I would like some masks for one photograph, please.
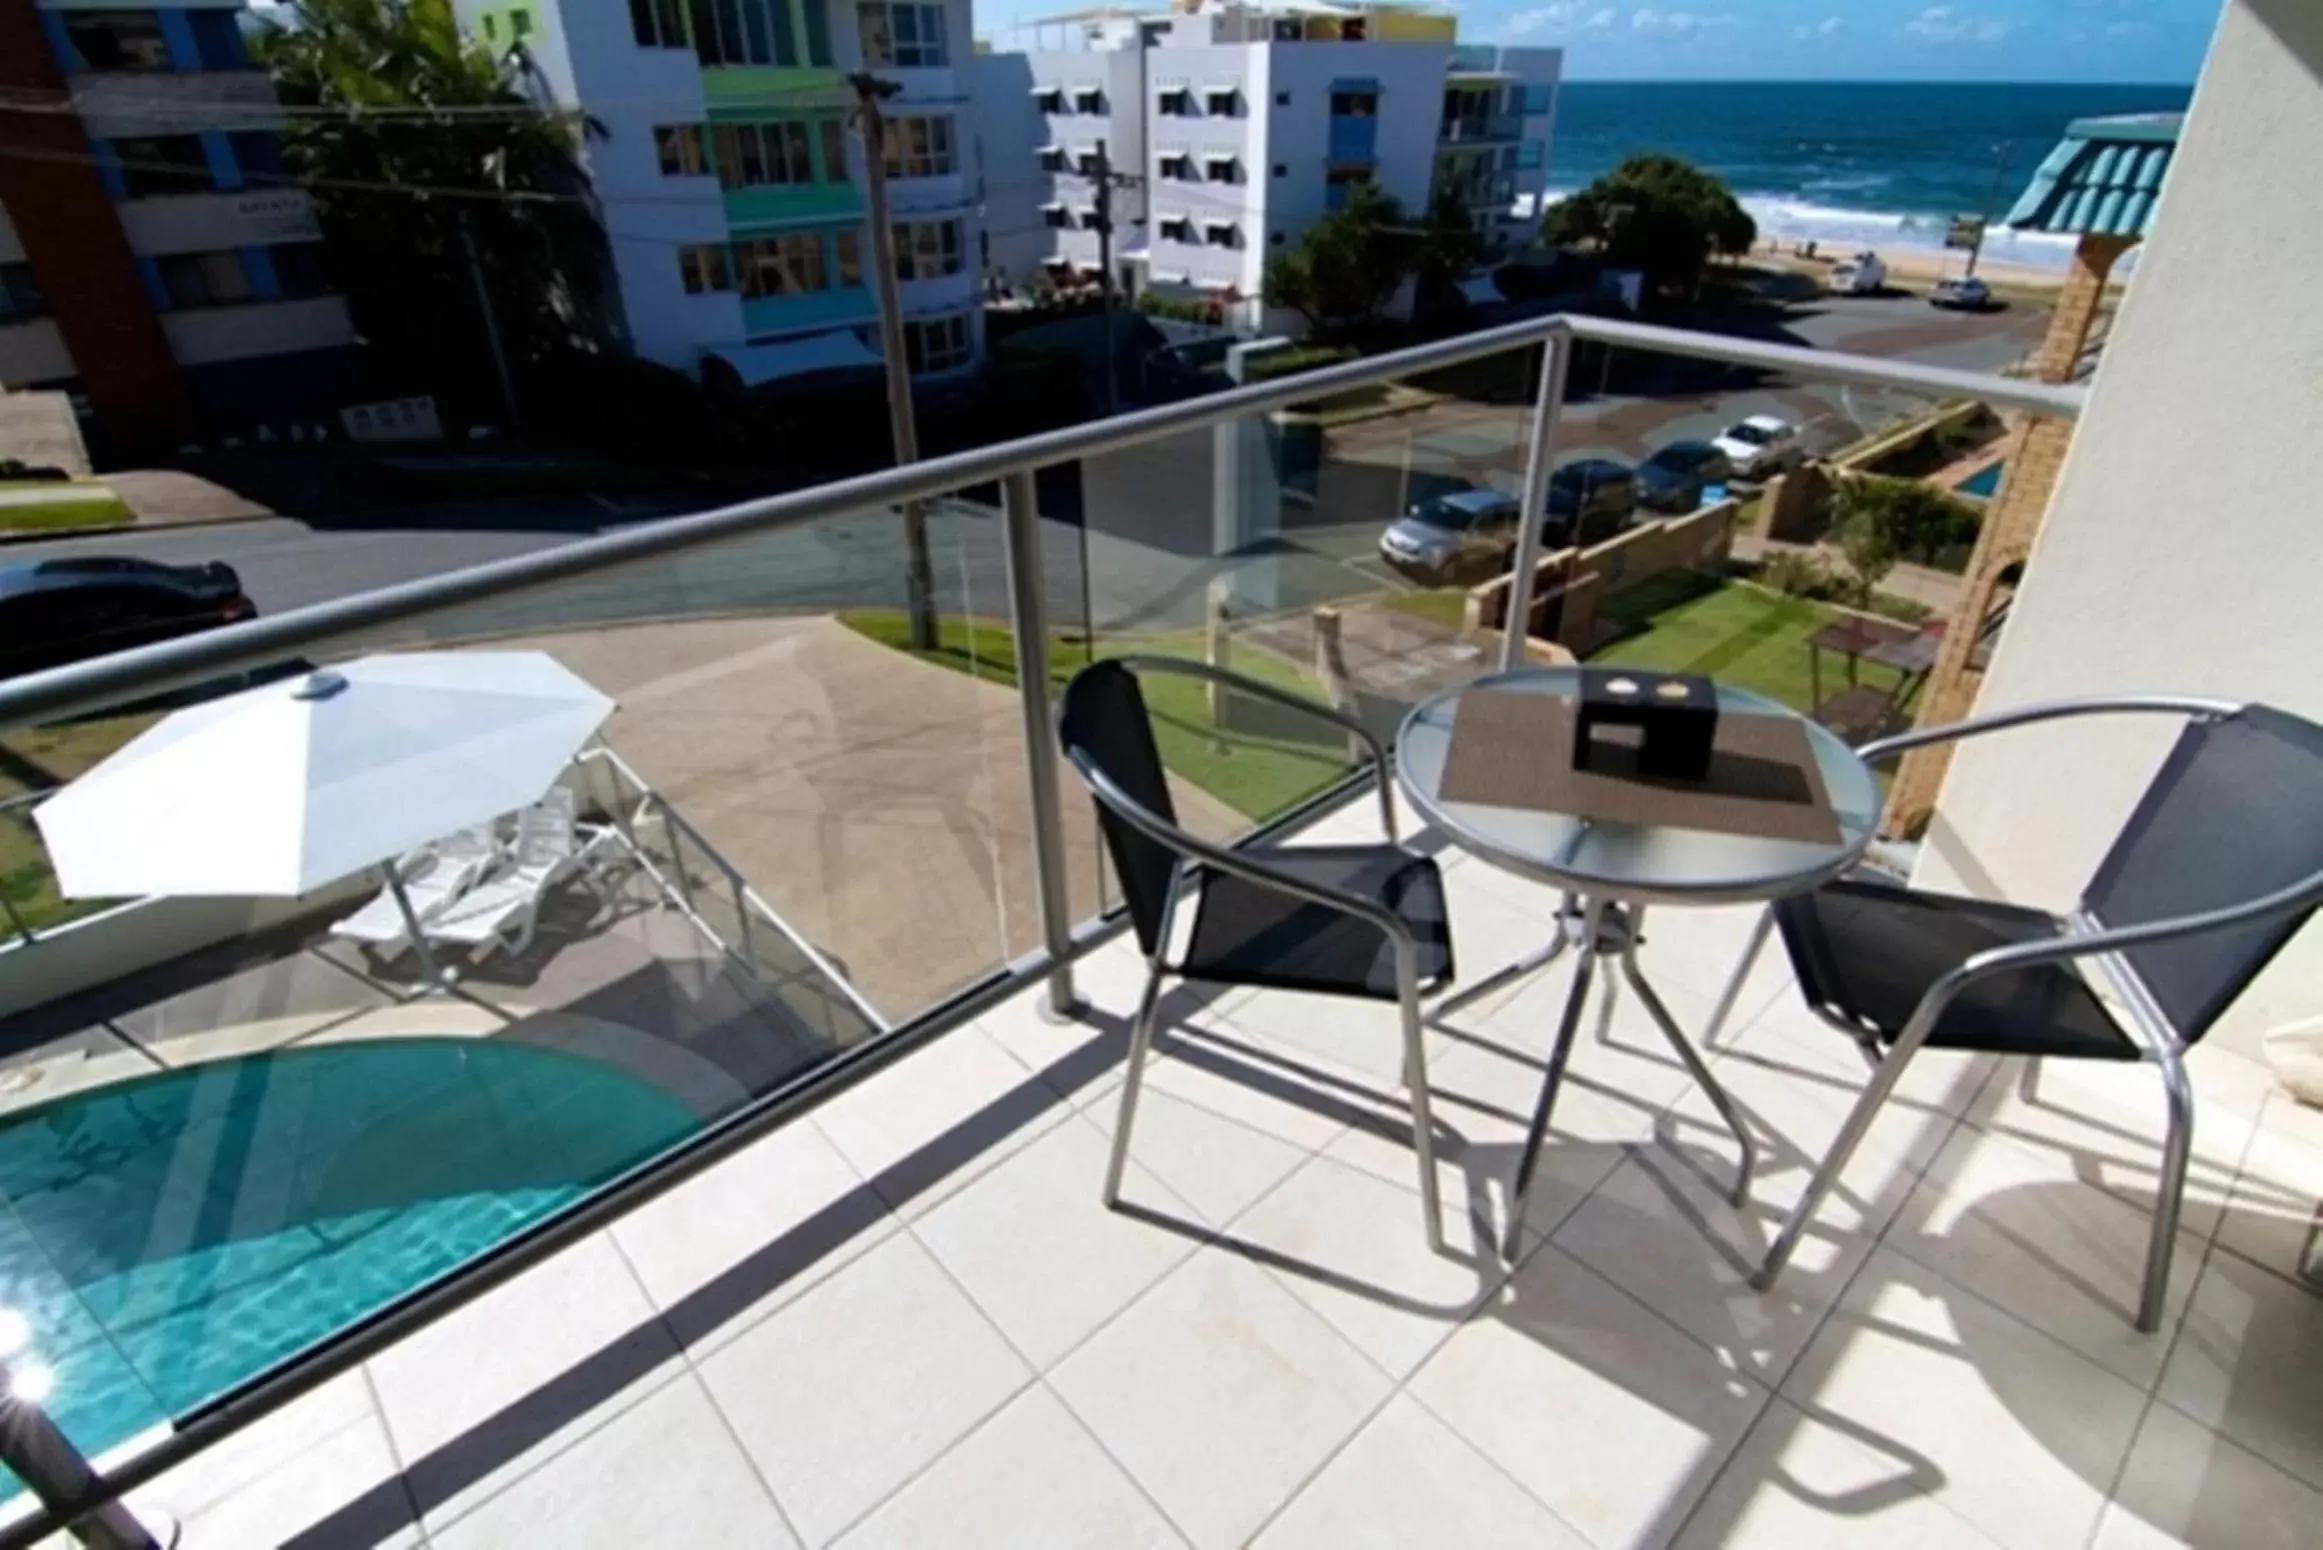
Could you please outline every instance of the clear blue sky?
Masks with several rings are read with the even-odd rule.
[[[1463,39],[1555,44],[1566,48],[1566,73],[1573,79],[1900,79],[2189,83],[2194,79],[2223,0],[1959,0],[1931,5],[1923,0],[1680,0],[1678,5],[1611,4],[1603,0],[1464,0],[1458,5]]]
[[[1462,40],[1550,44],[1566,48],[1566,74],[1572,79],[1895,79],[2192,83],[2223,0],[1901,0],[1676,0],[1675,4],[1619,4],[1604,0],[1439,0],[1458,12]],[[1077,8],[1091,0],[975,0],[977,31],[1008,48],[1011,22]]]

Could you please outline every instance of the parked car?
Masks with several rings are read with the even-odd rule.
[[[1639,499],[1636,473],[1626,465],[1609,459],[1580,459],[1556,469],[1549,479],[1544,532],[1550,543],[1572,543],[1577,525],[1579,543],[1595,542],[1620,531],[1629,522]]]
[[[1768,477],[1802,460],[1804,452],[1798,428],[1774,415],[1751,415],[1724,430],[1711,444],[1728,458],[1733,476],[1756,479]]]
[[[1398,571],[1432,582],[1444,580],[1468,567],[1505,554],[1515,543],[1520,505],[1516,498],[1494,490],[1472,487],[1416,501],[1404,515],[1384,532],[1378,545],[1383,559]]]
[[[130,557],[91,557],[0,566],[0,678],[72,663],[253,618],[257,612],[232,567],[219,562],[196,566],[169,565]]]
[[[1991,305],[1992,296],[1989,288],[1982,279],[1971,276],[1957,276],[1940,279],[1931,290],[1929,298],[1932,305],[1963,310],[1983,310]]]
[[[1827,283],[1829,291],[1835,294],[1856,295],[1876,294],[1885,287],[1888,273],[1883,262],[1875,252],[1866,249],[1836,264],[1830,272]]]
[[[1675,513],[1691,512],[1702,504],[1706,488],[1721,483],[1731,475],[1731,462],[1727,454],[1711,441],[1681,440],[1663,445],[1637,467],[1638,503],[1656,511]]]

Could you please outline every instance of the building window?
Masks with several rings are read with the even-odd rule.
[[[1041,149],[1038,153],[1038,164],[1042,171],[1053,173],[1064,172],[1067,168],[1068,160],[1066,151],[1062,147],[1050,146]]]
[[[1166,179],[1191,182],[1200,181],[1191,153],[1176,152],[1163,155],[1158,164],[1161,176]]]
[[[1191,218],[1181,215],[1164,216],[1159,223],[1159,233],[1165,240],[1183,243],[1192,243],[1197,241]]]
[[[1194,95],[1190,88],[1177,87],[1163,90],[1157,100],[1157,107],[1160,114],[1167,116],[1191,117],[1195,112]]]
[[[1205,112],[1212,116],[1234,117],[1239,115],[1240,94],[1238,87],[1230,86],[1208,88],[1204,94]]]
[[[481,17],[481,30],[486,41],[496,43],[498,39],[497,20],[493,14],[487,13]]]
[[[843,183],[846,179],[844,147],[837,120],[824,120],[812,126],[804,121],[714,125],[709,138],[721,187],[731,190],[762,186],[792,186],[822,182]]]
[[[685,244],[678,247],[677,254],[683,288],[688,295],[727,291],[733,288],[726,247],[718,244]]]
[[[864,282],[864,272],[861,234],[852,228],[834,233],[836,283],[844,288],[861,286]]]
[[[27,262],[0,263],[0,324],[20,322],[45,315],[48,305]]]
[[[1372,181],[1372,170],[1367,167],[1333,167],[1326,172],[1325,207],[1326,211],[1335,211],[1346,207],[1355,187]]]
[[[941,68],[948,63],[946,16],[942,5],[909,0],[873,0],[860,6],[858,14],[861,47],[865,65],[899,68]]]
[[[170,309],[183,310],[239,304],[253,299],[253,291],[237,250],[217,250],[205,252],[167,255],[155,261]]]
[[[1377,112],[1377,96],[1373,92],[1348,90],[1331,92],[1329,112],[1334,117],[1375,117]]]
[[[1277,179],[1286,178],[1289,170],[1286,164],[1274,164],[1272,172],[1273,177]]]
[[[191,134],[111,140],[111,152],[120,166],[125,195],[132,198],[208,191],[216,187],[201,137]]]
[[[907,362],[911,373],[922,374],[946,372],[966,365],[972,357],[972,338],[969,321],[964,313],[934,318],[905,320],[904,327]]]
[[[1061,202],[1042,206],[1043,225],[1051,229],[1070,229],[1072,225],[1070,213]]]
[[[271,245],[267,251],[277,284],[278,298],[286,300],[301,300],[327,295],[332,288],[325,264],[323,244],[317,241]]]
[[[236,131],[229,136],[233,158],[245,181],[265,185],[280,183],[285,177],[278,135],[272,130]]]
[[[510,29],[512,41],[520,40],[530,35],[532,31],[532,17],[528,10],[520,8],[510,12]]]
[[[704,66],[745,65],[773,65],[791,68],[801,64],[787,0],[687,0],[692,26],[691,43]]]
[[[1065,93],[1061,88],[1039,88],[1033,93],[1036,110],[1046,115],[1062,115],[1068,112]]]
[[[1211,182],[1236,183],[1241,181],[1239,163],[1233,154],[1213,154],[1203,157],[1204,174]]]
[[[1554,89],[1552,84],[1535,82],[1525,85],[1522,90],[1520,101],[1520,112],[1526,116],[1536,116],[1548,114],[1553,109]]]
[[[248,68],[251,62],[244,46],[236,12],[222,9],[198,9],[185,12],[200,67],[211,70],[227,70]]]
[[[640,48],[689,48],[680,0],[628,0],[634,40]]]
[[[702,127],[698,125],[654,125],[653,132],[661,174],[665,176],[704,175],[709,171]]]
[[[1290,91],[1279,91],[1275,93],[1274,102],[1276,107],[1287,107],[1291,105],[1292,97]]]
[[[738,243],[735,250],[741,293],[746,298],[767,297],[823,291],[829,288],[822,239],[817,233],[793,233]]]
[[[1270,246],[1281,247],[1287,244],[1287,233],[1281,230],[1275,230],[1269,233]]]
[[[1076,113],[1084,115],[1104,115],[1107,111],[1104,95],[1100,88],[1086,87],[1075,90],[1074,101]]]
[[[1241,245],[1237,226],[1231,222],[1206,222],[1204,228],[1204,234],[1208,245],[1230,248],[1235,248]]]
[[[1094,149],[1079,152],[1076,159],[1079,173],[1085,176],[1092,177],[1103,176],[1106,171],[1106,156]]]
[[[171,70],[168,47],[155,11],[120,11],[66,12],[63,19],[65,32],[84,69],[155,72]]]
[[[951,118],[938,116],[899,118],[886,121],[885,168],[888,176],[904,178],[946,176],[957,171]]]
[[[897,275],[900,280],[931,279],[960,273],[963,261],[960,223],[956,219],[930,222],[897,222],[893,229]]]

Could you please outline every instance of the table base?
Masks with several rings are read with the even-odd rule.
[[[1598,958],[1618,958],[1625,980],[1735,1138],[1739,1148],[1738,1174],[1730,1199],[1738,1207],[1746,1200],[1757,1151],[1734,1105],[1643,974],[1637,958],[1645,907],[1603,899],[1580,901],[1568,895],[1555,936],[1546,947],[1471,988],[1455,1000],[1470,1001],[1516,977],[1543,969],[1570,947],[1577,951],[1570,987],[1514,1180],[1501,1250],[1512,1261],[1518,1251],[1529,1191],[1573,1043],[1588,1006]],[[1435,1010],[1439,1016],[1454,1006],[1450,1000]],[[1609,980],[1603,989],[1610,998],[1617,983]]]

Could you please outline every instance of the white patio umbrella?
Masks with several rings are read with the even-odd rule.
[[[392,863],[416,846],[537,801],[613,711],[614,701],[542,652],[459,652],[383,654],[174,712],[37,808],[34,813],[62,892],[69,897],[192,896],[295,896],[383,863],[422,957],[429,954]]]

